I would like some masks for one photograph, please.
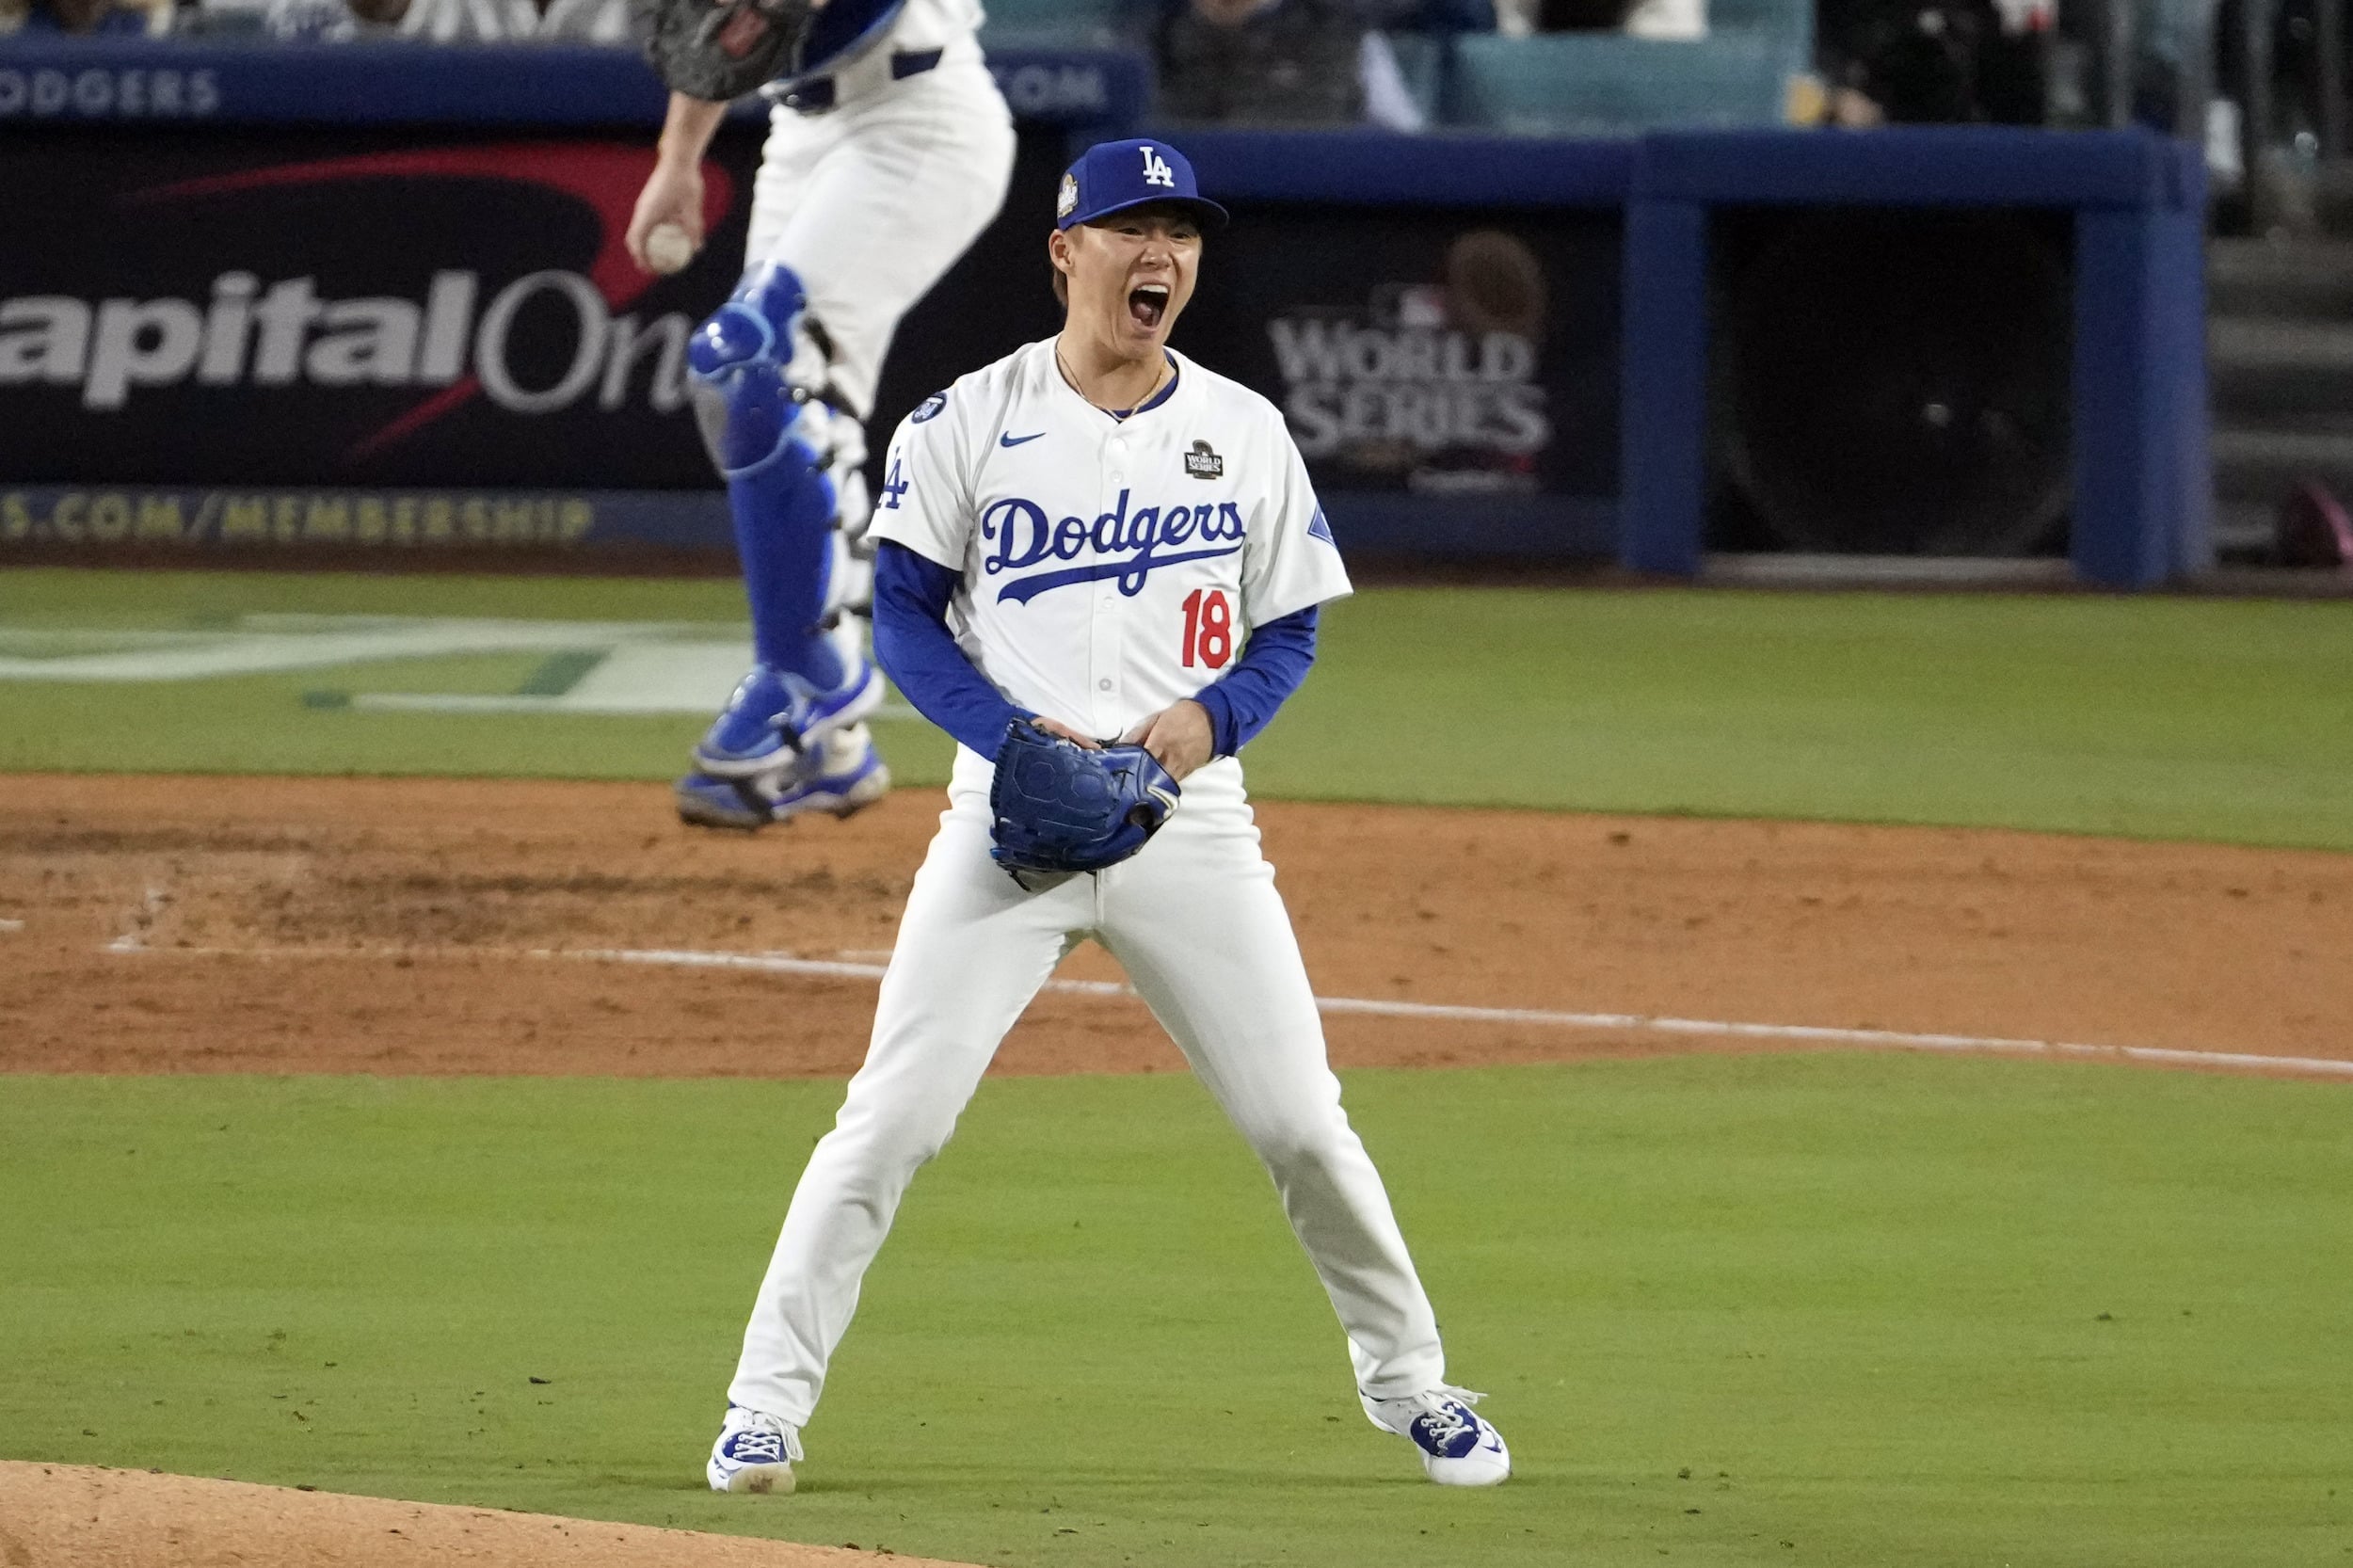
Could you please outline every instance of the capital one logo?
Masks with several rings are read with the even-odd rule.
[[[490,402],[512,411],[538,415],[569,407],[595,390],[602,408],[618,407],[632,370],[644,359],[655,360],[650,398],[663,410],[677,407],[687,320],[676,312],[641,324],[633,314],[614,318],[600,292],[578,272],[547,268],[512,280],[482,302],[478,273],[454,269],[436,272],[423,301],[392,297],[321,298],[311,277],[281,280],[264,288],[251,272],[230,272],[214,280],[209,303],[172,297],[86,301],[60,295],[0,299],[0,384],[77,384],[83,408],[104,411],[122,408],[135,391],[194,382],[200,386],[443,387],[457,382],[468,369]],[[514,365],[511,341],[520,312],[542,297],[569,313],[573,346],[568,362],[544,385],[529,386]]]
[[[643,319],[627,309],[652,282],[631,264],[621,245],[631,205],[648,163],[643,151],[606,144],[496,144],[376,154],[257,168],[133,192],[122,202],[137,210],[276,188],[397,182],[463,181],[549,189],[589,206],[599,220],[598,251],[579,267],[547,266],[502,282],[461,264],[435,270],[421,297],[323,296],[313,276],[264,280],[240,267],[212,278],[209,300],[167,295],[93,299],[59,295],[0,297],[0,384],[74,387],[84,408],[103,413],[123,408],[141,388],[206,387],[419,388],[431,394],[357,444],[354,457],[389,446],[478,396],[511,413],[539,416],[587,403],[613,410],[640,384],[652,409],[666,414],[683,402],[683,354],[691,320],[676,312]],[[568,352],[525,375],[515,352],[515,327],[525,310],[568,321]],[[721,168],[706,167],[706,226],[714,226],[732,203],[732,184]]]

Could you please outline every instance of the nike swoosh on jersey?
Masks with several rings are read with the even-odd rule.
[[[1039,432],[1032,435],[1017,437],[1000,432],[1000,443],[1001,447],[1015,447],[1042,438],[1046,432]]]

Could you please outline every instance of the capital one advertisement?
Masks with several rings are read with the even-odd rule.
[[[710,245],[686,272],[659,280],[639,272],[621,248],[626,222],[652,152],[643,139],[208,132],[171,136],[85,131],[24,134],[0,167],[0,203],[21,219],[0,228],[0,483],[676,488],[712,483],[683,399],[683,350],[691,325],[731,287],[741,254],[755,138],[725,136],[705,170]]]

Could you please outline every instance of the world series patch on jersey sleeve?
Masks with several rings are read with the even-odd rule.
[[[1049,342],[1032,344],[927,400],[901,426],[888,449],[873,531],[962,574],[950,621],[968,658],[1013,703],[1098,736],[1112,736],[1215,680],[1231,664],[1252,627],[1348,594],[1351,586],[1304,464],[1276,409],[1259,395],[1172,352],[1173,377],[1154,398],[1121,420],[1085,402],[1060,376]]]

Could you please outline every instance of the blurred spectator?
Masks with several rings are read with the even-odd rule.
[[[1664,39],[1696,39],[1707,35],[1706,0],[1495,0],[1498,30],[1513,37],[1543,32],[1622,30],[1635,36]]]
[[[1639,37],[1682,40],[1704,38],[1708,34],[1706,0],[1641,0],[1625,23],[1625,31]]]
[[[1408,88],[1385,39],[1351,0],[1178,0],[1162,15],[1158,40],[1160,107],[1175,120],[1259,125],[1345,125],[1366,120],[1397,130],[1422,130],[1425,118]]]
[[[2263,8],[2270,12],[2270,123],[2256,128],[2260,142],[2291,145],[2299,135],[2316,132],[2324,120],[2316,95],[2322,78],[2320,8],[2331,0],[2275,0]],[[2213,14],[2213,80],[2234,91],[2244,83],[2248,70],[2246,0],[2220,0]],[[2184,23],[2152,41],[2155,49],[2178,56],[2194,47],[2185,36],[2191,24]],[[2353,26],[2338,40],[2345,52],[2338,67],[2353,81]],[[2163,124],[2144,110],[2137,118]]]
[[[1389,33],[1412,33],[1440,35],[1468,32],[1493,32],[1498,26],[1495,0],[1364,0],[1358,8],[1369,25]]]
[[[181,22],[182,33],[212,39],[264,35],[276,39],[312,41],[344,40],[360,35],[360,27],[342,0],[195,0]]]
[[[1622,27],[1638,0],[1497,0],[1497,30],[1507,36],[1525,37],[1540,32],[1613,30]]]
[[[632,42],[627,0],[349,0],[354,12],[368,22],[397,25],[401,36],[444,42],[488,42],[535,40],[615,44]]]
[[[632,43],[626,0],[200,0],[202,10],[196,30],[211,33],[260,32],[289,40],[340,41],[364,36],[395,36],[437,42],[484,43],[539,40],[627,44]]]
[[[1819,0],[1818,40],[1825,78],[1831,87],[1836,118],[1846,123],[1869,123],[1881,119],[1900,123],[2040,123],[2044,118],[2047,8],[1992,0],[1920,0],[1890,7],[1884,0]]]
[[[75,34],[160,33],[168,30],[171,21],[171,0],[0,0],[0,36],[18,32]]]

